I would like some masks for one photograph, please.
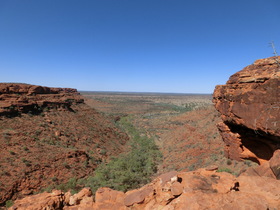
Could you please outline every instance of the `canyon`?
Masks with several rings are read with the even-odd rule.
[[[55,150],[52,144],[41,142],[40,147],[45,146],[39,153],[49,165],[36,164],[32,158],[28,166],[24,166],[27,176],[17,184],[8,184],[6,189],[1,190],[2,201],[9,199],[15,200],[14,205],[9,209],[169,209],[280,209],[280,132],[279,128],[280,118],[280,78],[279,56],[258,60],[231,76],[225,85],[216,86],[213,96],[214,105],[220,114],[220,121],[216,124],[224,142],[224,148],[226,157],[233,160],[242,161],[251,160],[257,163],[257,167],[250,167],[236,176],[225,171],[221,171],[217,165],[212,165],[191,171],[168,171],[155,177],[153,181],[139,188],[121,192],[104,186],[94,192],[89,188],[85,188],[74,194],[69,191],[57,190],[30,195],[36,186],[42,184],[46,186],[51,182],[57,182],[75,175],[82,177],[95,170],[97,164],[87,160],[92,153],[82,146],[91,147],[93,142],[97,142],[106,148],[106,155],[100,151],[101,146],[94,148],[94,159],[105,160],[111,156],[125,151],[125,144],[129,137],[112,124],[107,118],[85,104],[83,98],[73,89],[56,89],[32,86],[21,84],[2,84],[0,97],[0,109],[5,123],[0,125],[5,128],[5,142],[2,146],[1,157],[7,160],[1,160],[1,167],[5,168],[10,164],[12,168],[5,173],[0,180],[9,183],[10,177],[17,177],[15,168],[22,164],[17,163],[21,153],[35,152],[37,140],[30,137],[40,127],[36,127],[35,131],[27,129],[35,125],[23,124],[37,117],[43,117],[45,127],[40,129],[40,139],[44,137],[44,132],[49,131],[54,132],[54,139],[67,148],[65,152],[58,151],[50,156],[45,150]],[[71,117],[72,132],[66,132],[65,118],[61,126],[58,120],[62,117]],[[59,155],[74,170],[67,169],[61,162],[59,167],[53,163],[60,162]],[[93,122],[94,132],[83,126],[82,122],[87,124]],[[66,174],[72,171],[66,178],[59,174],[63,170],[69,170]],[[22,185],[29,186],[25,194],[19,190]],[[19,134],[15,129],[18,123],[23,131]],[[20,149],[25,141],[28,146],[28,150]],[[51,174],[46,180],[38,178],[42,175]],[[88,137],[83,135],[92,135],[93,141],[87,141]],[[123,139],[116,142],[117,146],[112,143],[112,139]],[[93,115],[99,122],[89,120]],[[88,161],[86,168],[79,164]],[[81,116],[83,112],[83,120],[75,123]],[[20,144],[15,142],[17,138],[21,138]],[[68,142],[71,136],[76,137]],[[108,130],[110,134],[106,136],[100,136],[108,133]],[[192,128],[189,132],[195,132]],[[11,161],[15,165],[13,169]],[[53,177],[59,179],[54,181]],[[75,148],[70,147],[74,144]]]

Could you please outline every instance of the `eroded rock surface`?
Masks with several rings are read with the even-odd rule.
[[[231,76],[225,85],[218,85],[214,92],[213,99],[216,108],[221,114],[223,122],[219,123],[218,127],[225,143],[225,150],[227,157],[237,160],[249,159],[261,164],[269,160],[272,156],[275,150],[280,149],[280,67],[279,63],[280,57],[270,57],[272,58],[260,59]]]
[[[59,191],[53,191],[53,193],[44,193],[40,195],[29,196],[21,200],[17,200],[11,209],[39,209],[58,209],[57,206],[61,209],[99,209],[114,210],[137,209],[223,209],[279,209],[280,205],[279,201],[280,197],[280,182],[275,179],[267,177],[252,176],[242,175],[237,178],[230,174],[224,172],[208,171],[204,169],[200,169],[192,172],[180,172],[165,174],[157,178],[151,183],[146,185],[139,189],[129,191],[125,193],[113,190],[109,188],[101,188],[96,192],[95,197],[91,196],[90,190],[86,188],[77,194],[70,196],[69,193],[63,193]]]
[[[48,106],[53,107],[65,108],[69,109],[72,103],[83,103],[83,99],[77,91],[76,89],[66,88],[52,88],[40,86],[24,84],[6,83],[0,83],[0,116],[7,115],[16,115],[22,113],[26,113],[30,112],[35,113],[41,112],[42,109]]]

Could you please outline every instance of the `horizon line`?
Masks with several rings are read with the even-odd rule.
[[[211,95],[214,93],[183,93],[167,92],[156,92],[142,91],[144,92],[136,91],[100,91],[84,90],[78,90],[78,92],[86,92],[101,93],[105,93],[120,94],[120,95],[123,94],[169,94],[186,95]]]

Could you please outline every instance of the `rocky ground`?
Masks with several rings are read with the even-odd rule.
[[[106,210],[125,209],[183,209],[189,209],[193,210],[204,209],[230,210],[235,209],[280,209],[279,197],[280,193],[280,181],[274,178],[252,174],[245,173],[237,177],[225,172],[217,172],[215,167],[209,167],[205,169],[200,169],[190,172],[180,172],[172,171],[164,174],[158,177],[152,182],[139,189],[129,191],[125,193],[107,188],[99,188],[96,192],[94,197],[89,188],[85,188],[77,194],[73,195],[59,191],[54,191],[51,193],[44,193],[32,196],[16,201],[14,206],[9,209],[42,209],[46,208],[51,209],[102,209]],[[280,149],[275,154],[271,161],[277,160],[279,166]]]

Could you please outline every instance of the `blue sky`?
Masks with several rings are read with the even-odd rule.
[[[258,59],[273,56],[269,42],[274,41],[276,47],[280,52],[280,0],[238,0],[232,1],[216,0],[67,0],[0,0],[0,82],[20,82],[55,87],[71,87],[79,90],[110,91],[163,92],[186,93],[212,93],[216,84],[223,84],[228,80],[229,76]]]

